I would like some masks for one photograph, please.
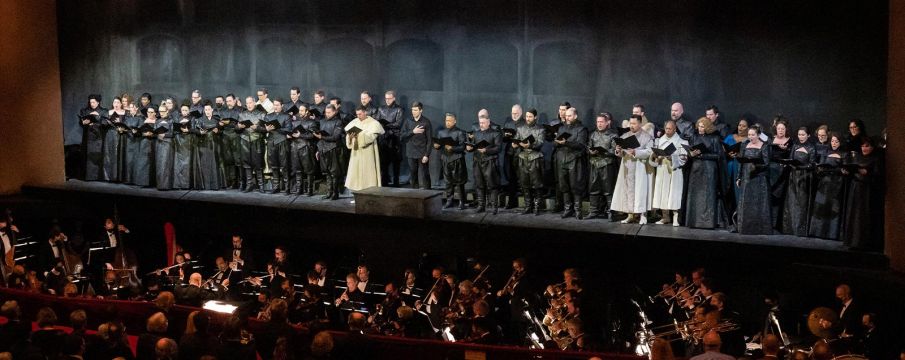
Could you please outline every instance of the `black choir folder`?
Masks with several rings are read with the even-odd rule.
[[[738,142],[733,145],[727,145],[726,143],[722,143],[723,146],[726,153],[739,153],[741,148],[742,142]]]
[[[633,135],[626,138],[616,138],[615,143],[623,149],[633,149],[638,148],[641,146],[636,136]]]
[[[533,135],[529,135],[528,137],[523,139],[519,140],[520,143],[525,144],[530,144],[535,142],[535,139]]]
[[[440,146],[444,146],[448,145],[450,146],[454,146],[458,145],[456,141],[451,137],[444,137],[436,140],[436,143],[440,145]]]
[[[561,133],[563,134],[559,134],[556,138],[556,140],[560,141],[569,139],[572,135],[571,133]]]
[[[697,150],[701,152],[703,154],[709,152],[706,150],[708,150],[705,144],[703,143],[699,143],[693,146],[683,145],[682,146],[689,152],[693,152],[691,151]]]
[[[354,126],[345,132],[347,132],[347,134],[356,135],[364,130],[356,126]]]
[[[664,149],[654,148],[652,148],[653,153],[661,157],[668,157],[672,155],[676,150],[676,146],[675,148],[674,144],[671,144]]]

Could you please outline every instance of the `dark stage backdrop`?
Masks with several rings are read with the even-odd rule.
[[[90,93],[103,92],[105,107],[117,93],[152,93],[156,102],[169,95],[183,101],[195,87],[206,97],[231,92],[244,97],[260,86],[272,89],[270,97],[288,97],[289,86],[301,86],[306,100],[318,87],[347,101],[357,101],[360,90],[370,90],[381,103],[383,90],[396,89],[402,102],[423,101],[427,116],[439,127],[444,111],[460,113],[460,122],[470,124],[481,106],[489,109],[495,122],[502,122],[514,102],[539,109],[545,118],[555,115],[556,104],[566,99],[577,107],[585,124],[592,125],[595,112],[609,111],[624,120],[635,102],[647,105],[649,118],[658,123],[668,118],[671,101],[682,101],[693,119],[702,116],[706,105],[717,104],[723,111],[723,120],[732,124],[744,113],[766,122],[777,112],[790,116],[793,125],[823,121],[840,131],[849,118],[863,117],[871,133],[878,134],[885,122],[888,1],[728,1],[712,0],[666,1],[639,0],[575,1],[524,0],[507,2],[468,0],[427,1],[169,0],[97,0],[58,2],[64,127],[66,144],[79,143],[81,134],[75,115]]]

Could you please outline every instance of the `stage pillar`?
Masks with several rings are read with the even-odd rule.
[[[0,4],[0,92],[0,173],[0,194],[18,193],[23,183],[50,184],[65,182],[62,120],[59,116],[62,112],[56,0],[2,0]]]
[[[905,273],[905,221],[902,221],[903,207],[905,207],[905,183],[905,139],[905,91],[905,0],[890,0],[889,31],[888,35],[889,45],[887,88],[888,93],[887,102],[887,122],[889,144],[886,157],[887,185],[885,213],[885,254],[890,258],[890,266],[895,270]]]

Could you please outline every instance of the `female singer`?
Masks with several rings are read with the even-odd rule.
[[[220,136],[219,117],[213,116],[213,109],[211,104],[208,102],[204,104],[204,113],[202,117],[194,119],[193,132],[196,136],[195,143],[192,153],[192,169],[193,185],[195,189],[210,190],[219,190],[223,185],[224,171],[219,156],[219,150],[217,146],[217,140]]]
[[[811,189],[813,181],[813,169],[817,158],[815,146],[809,141],[810,137],[806,127],[800,127],[797,132],[797,141],[792,145],[790,158],[793,162],[788,165],[790,172],[781,219],[781,229],[784,234],[803,236],[808,236],[808,225],[811,208]]]
[[[155,141],[154,130],[158,121],[157,110],[153,107],[146,108],[146,117],[133,137],[137,142],[133,156],[130,160],[133,165],[131,167],[131,175],[134,184],[143,187],[149,187],[155,184],[156,176],[156,172],[154,167],[156,162],[155,149],[156,145]]]
[[[827,125],[820,125],[815,132],[816,140],[814,145],[816,154],[815,161],[817,164],[823,161],[829,152],[830,148],[829,136],[828,135],[829,131]]]
[[[192,186],[192,149],[194,145],[194,138],[192,131],[194,119],[190,113],[190,106],[185,104],[180,107],[180,113],[177,121],[172,124],[172,131],[174,155],[173,170],[173,188],[178,189],[190,189]]]
[[[125,158],[128,130],[124,125],[124,118],[126,114],[122,104],[121,98],[115,97],[112,104],[112,109],[108,110],[108,115],[104,125],[106,129],[103,147],[104,151],[103,170],[103,179],[110,182],[121,182],[123,179],[123,171],[125,168]]]
[[[123,121],[128,128],[125,135],[126,139],[124,145],[124,167],[122,171],[123,176],[122,181],[127,184],[134,184],[135,159],[141,139],[138,129],[143,124],[144,118],[135,103],[131,103],[126,107],[127,111]]]
[[[692,228],[715,228],[721,225],[723,210],[720,204],[720,192],[728,188],[722,185],[721,169],[725,167],[725,159],[721,141],[712,121],[705,117],[701,117],[696,123],[697,133],[692,135],[690,142],[691,147],[703,146],[703,149],[692,149],[687,156],[690,163],[689,185],[686,206],[686,226]]]
[[[876,250],[882,242],[878,243],[877,239],[882,239],[882,213],[874,210],[883,208],[882,182],[883,178],[882,165],[872,140],[866,136],[862,138],[861,151],[853,158],[851,163],[857,165],[850,171],[851,181],[846,195],[845,212],[843,219],[844,243],[852,248]]]
[[[737,182],[741,195],[737,211],[738,217],[738,233],[743,234],[772,234],[773,230],[771,219],[771,210],[769,194],[770,187],[769,180],[769,163],[771,147],[763,142],[760,138],[761,130],[757,127],[748,129],[748,141],[737,158],[741,164]]]
[[[734,193],[734,197],[737,207],[737,203],[740,198],[740,192],[734,180],[738,178],[738,174],[740,165],[735,158],[739,154],[735,152],[729,152],[727,155],[727,169],[728,179],[733,179],[731,187]],[[727,136],[722,142],[728,146],[733,146],[739,143],[744,143],[747,139],[747,133],[749,126],[748,119],[744,118],[739,119],[736,132]]]
[[[842,137],[836,133],[828,134],[830,147],[825,155],[818,164],[816,172],[817,179],[813,202],[813,208],[809,225],[809,236],[834,240],[838,239],[839,235],[847,177],[845,176],[846,172],[841,166],[847,154],[842,148]]]
[[[88,181],[103,180],[104,150],[103,146],[104,140],[104,128],[102,125],[103,121],[108,115],[108,111],[100,106],[101,96],[96,94],[88,96],[88,105],[79,111],[79,121],[83,129],[82,142],[82,152],[85,158],[84,176],[84,180]]]
[[[778,221],[782,212],[781,206],[784,200],[787,186],[789,171],[786,167],[779,163],[779,159],[789,159],[792,143],[788,133],[788,121],[781,116],[775,117],[773,131],[774,135],[770,143],[771,156],[769,166],[769,170],[771,189],[769,193],[771,199],[772,213],[772,222],[779,230]]]
[[[173,129],[173,121],[166,106],[159,106],[158,111],[160,118],[156,120],[155,131],[160,131],[157,135],[155,145],[154,166],[156,178],[156,188],[159,190],[168,190],[173,188],[174,178],[173,168],[174,164]]]
[[[848,130],[850,131],[845,135],[843,147],[844,151],[853,152],[857,154],[860,150],[863,138],[867,138],[868,136],[865,126],[862,120],[858,119],[854,119],[849,122]]]

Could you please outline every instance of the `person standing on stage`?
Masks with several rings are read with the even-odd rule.
[[[557,186],[562,195],[565,207],[562,218],[573,216],[580,220],[584,217],[581,210],[581,199],[587,189],[587,163],[586,156],[588,134],[586,128],[579,122],[577,110],[572,106],[566,112],[565,121],[556,134],[554,141],[556,148],[554,163],[557,174]]]
[[[396,101],[395,91],[390,90],[385,93],[385,106],[381,106],[378,111],[378,120],[386,131],[378,139],[379,150],[382,154],[381,159],[381,165],[382,183],[389,186],[398,187],[401,161],[401,155],[400,128],[403,126],[404,120],[403,116],[404,110]],[[389,169],[391,165],[393,169],[391,174]]]
[[[444,128],[439,130],[436,137],[438,139],[444,139],[449,138],[451,142],[447,144],[434,143],[434,147],[439,150],[443,176],[446,183],[446,187],[445,191],[446,201],[444,208],[451,208],[453,205],[454,194],[458,191],[460,199],[458,209],[464,211],[466,202],[465,185],[467,181],[467,167],[464,156],[467,139],[466,133],[456,126],[457,120],[456,115],[448,112],[445,116]]]
[[[240,156],[245,173],[246,188],[243,192],[250,192],[256,189],[263,193],[263,172],[265,164],[264,135],[267,132],[262,122],[266,112],[256,108],[256,104],[253,97],[249,96],[246,99],[246,109],[240,113],[237,126],[238,131],[240,131]]]
[[[360,106],[356,111],[357,118],[349,123],[344,129],[347,134],[346,141],[346,147],[350,149],[351,153],[345,186],[351,190],[356,191],[376,186],[381,186],[380,157],[378,146],[375,147],[378,137],[385,132],[380,123],[368,114],[368,109],[364,106]]]
[[[636,221],[643,225],[647,223],[646,212],[650,210],[649,189],[649,178],[645,163],[652,153],[651,148],[653,140],[649,133],[641,130],[642,115],[632,115],[629,121],[629,130],[619,138],[626,139],[632,136],[636,137],[640,146],[633,149],[623,149],[617,144],[615,154],[622,159],[616,182],[611,209],[617,211],[628,214],[628,217],[621,222],[628,223]]]
[[[497,158],[500,151],[501,139],[500,132],[491,128],[489,113],[486,109],[481,109],[478,114],[478,128],[474,134],[473,143],[466,144],[466,151],[476,151],[474,156],[473,169],[477,206],[476,213],[483,213],[489,203],[495,216],[498,211],[498,202],[499,172]]]
[[[342,175],[344,172],[342,166],[342,149],[346,147],[340,144],[344,139],[344,133],[343,124],[336,107],[331,104],[325,107],[325,117],[319,121],[319,131],[313,135],[318,139],[316,151],[320,162],[321,170],[326,177],[328,188],[328,192],[322,199],[337,200],[342,189]]]
[[[288,114],[283,113],[283,101],[280,97],[272,101],[273,105],[273,112],[265,115],[263,119],[267,133],[266,144],[266,149],[268,164],[271,170],[272,177],[271,182],[271,193],[275,194],[288,187],[287,183],[289,177],[287,171],[289,167],[289,152],[287,138],[288,131],[283,128],[283,124],[290,118]]]
[[[430,120],[422,115],[423,111],[423,104],[417,101],[412,104],[411,109],[412,116],[404,122],[401,132],[401,143],[405,145],[405,156],[410,169],[410,184],[412,188],[416,188],[429,189],[431,184],[428,164],[432,141],[432,126]]]
[[[677,125],[675,120],[668,120],[664,125],[664,135],[655,141],[655,148],[660,150],[673,149],[672,153],[659,156],[655,153],[651,155],[651,161],[657,168],[653,193],[652,208],[661,210],[661,218],[656,224],[671,224],[679,227],[678,217],[683,195],[683,186],[684,180],[682,168],[685,162],[685,150],[683,145],[689,145],[677,132]]]
[[[515,151],[513,159],[518,161],[515,168],[518,174],[518,183],[522,188],[526,208],[523,214],[531,214],[540,215],[541,203],[543,198],[544,174],[544,161],[542,149],[545,137],[544,129],[537,121],[537,109],[529,109],[524,115],[524,124],[518,128],[511,146]]]
[[[590,211],[587,218],[591,219],[601,216],[608,219],[617,175],[615,171],[619,169],[618,158],[615,154],[615,138],[619,137],[618,132],[612,128],[612,116],[609,112],[599,113],[596,119],[596,129],[589,134],[588,146],[590,155],[589,162],[590,167],[589,188]]]
[[[85,159],[84,174],[85,181],[103,180],[103,176],[104,152],[103,153],[104,137],[104,127],[101,125],[108,116],[108,110],[100,106],[101,96],[97,94],[93,94],[88,97],[88,105],[79,111],[79,120],[83,129],[82,144],[82,152]]]

